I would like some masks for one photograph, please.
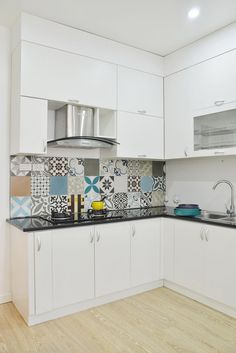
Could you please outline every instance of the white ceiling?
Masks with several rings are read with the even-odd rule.
[[[120,0],[7,0],[0,0],[0,24],[5,25],[11,25],[20,11],[24,11],[38,16],[84,30],[161,55],[165,55],[198,39],[236,20],[236,0]],[[200,7],[201,13],[197,19],[191,21],[187,17],[187,12],[194,6]]]

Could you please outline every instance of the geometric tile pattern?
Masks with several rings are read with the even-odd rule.
[[[48,196],[33,196],[31,197],[32,203],[32,209],[31,211],[32,215],[41,215],[50,214],[50,197]]]
[[[101,176],[100,179],[100,192],[104,194],[107,194],[114,193],[114,176]]]
[[[31,157],[27,156],[13,156],[15,157],[11,157],[11,175],[14,176],[30,176],[31,174]]]
[[[152,193],[150,192],[146,192],[148,193],[141,193],[140,200],[140,207],[151,207],[152,205]]]
[[[36,196],[47,196],[49,195],[50,181],[50,177],[46,176],[36,175],[38,176],[32,176],[31,179],[31,195]]]
[[[66,176],[68,173],[68,158],[62,157],[53,157],[49,158],[49,171],[51,176]]]
[[[140,176],[136,176],[134,175],[132,176],[128,176],[128,192],[139,192],[140,190]]]
[[[67,212],[68,208],[67,195],[62,195],[64,196],[51,196],[50,199],[50,209],[51,211],[60,212]]]
[[[51,209],[58,210],[77,210],[78,207],[86,210],[90,208],[92,201],[104,198],[107,209],[119,209],[158,206],[164,205],[165,195],[165,162],[154,162],[143,160],[129,160],[125,159],[119,160],[101,159],[84,159],[80,157],[52,157],[30,156],[12,156],[11,161],[11,212],[14,216],[37,215],[51,212]]]
[[[10,211],[11,217],[24,217],[31,216],[31,197],[16,197],[12,196],[10,202],[11,200]]]
[[[83,176],[84,174],[84,161],[83,159],[75,158],[69,158],[68,161],[68,174],[71,176]]]

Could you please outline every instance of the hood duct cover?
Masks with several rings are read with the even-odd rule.
[[[68,104],[57,110],[55,116],[55,139],[48,141],[49,147],[60,147],[83,148],[108,148],[118,144],[120,144],[113,139],[105,138],[95,136],[94,131],[94,112],[93,108],[72,105]]]

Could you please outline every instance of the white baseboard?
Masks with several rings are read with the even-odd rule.
[[[24,318],[26,322],[29,326],[37,324],[51,320],[85,310],[98,306],[118,300],[141,293],[147,291],[157,288],[163,287],[163,280],[159,280],[154,282],[145,284],[140,286],[128,289],[117,293],[113,293],[102,297],[96,298],[83,302],[78,303],[61,308],[53,310],[49,312],[44,314],[31,316],[27,318]]]
[[[199,302],[214,309],[234,318],[236,318],[236,309],[228,306],[224,304],[218,302],[203,295],[197,293],[179,285],[174,283],[170,281],[164,280],[164,287],[168,288],[179,293],[183,295]]]
[[[10,302],[12,301],[12,297],[10,293],[6,293],[8,294],[0,295],[0,304],[4,304],[5,303]]]

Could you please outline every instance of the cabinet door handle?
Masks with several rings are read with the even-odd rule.
[[[93,243],[94,239],[94,236],[93,231],[90,231],[90,243]]]
[[[148,112],[145,110],[138,110],[137,112],[141,114],[146,114]]]
[[[215,151],[214,154],[217,155],[224,155],[225,153],[225,151],[223,150],[219,151]]]
[[[185,157],[188,157],[187,147],[186,149],[185,147],[184,152]]]
[[[201,228],[200,233],[200,238],[203,242],[204,239],[204,237],[203,234],[204,230],[205,229]]]
[[[145,154],[140,154],[142,155],[137,155],[138,158],[146,158],[148,156]]]
[[[41,239],[39,235],[37,237],[37,251],[39,252],[41,249]]]
[[[100,238],[100,232],[97,232],[97,242],[99,242]]]
[[[218,100],[213,103],[217,106],[220,106],[224,104],[226,102],[223,100]]]
[[[79,100],[73,99],[68,99],[68,102],[76,104],[80,103],[79,102]]]
[[[45,139],[43,142],[43,152],[46,153],[47,151],[47,143]]]
[[[208,235],[209,231],[207,228],[205,231],[205,239],[208,243],[209,240]]]
[[[135,237],[136,230],[134,225],[132,225],[132,237]]]

